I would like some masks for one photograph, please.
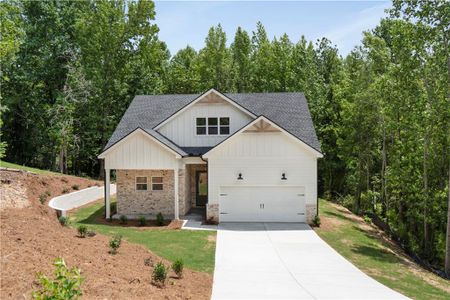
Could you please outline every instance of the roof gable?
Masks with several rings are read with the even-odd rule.
[[[208,104],[221,103],[226,102],[239,109],[248,115],[254,118],[257,116],[251,112],[247,109],[234,101],[230,98],[219,92],[214,89],[211,89],[197,97],[196,99],[187,104],[167,118],[162,121],[154,127],[154,130],[157,130],[172,120],[177,116],[181,114],[197,103],[204,103]]]
[[[284,133],[288,137],[294,140],[304,146],[308,149],[317,157],[323,157],[322,153],[313,147],[297,137],[293,135],[277,124],[264,116],[261,116],[256,119],[252,121],[241,129],[233,134],[210,150],[203,155],[204,158],[207,158],[218,149],[222,146],[230,142],[238,136],[243,133],[248,132],[256,133],[261,132],[275,132],[275,131]]]

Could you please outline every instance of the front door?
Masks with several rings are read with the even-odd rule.
[[[207,202],[208,188],[208,179],[207,172],[205,171],[197,171],[196,174],[196,206],[205,206]]]

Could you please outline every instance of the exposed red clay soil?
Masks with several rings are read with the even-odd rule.
[[[53,278],[53,260],[58,257],[63,257],[69,267],[78,266],[85,280],[82,285],[83,299],[209,299],[211,294],[212,278],[210,274],[185,270],[183,278],[179,279],[172,273],[165,287],[161,289],[151,284],[152,263],[162,261],[169,264],[143,247],[123,241],[116,255],[109,254],[108,237],[100,235],[84,238],[77,237],[76,229],[61,226],[52,210],[39,202],[39,195],[49,190],[51,194],[49,199],[62,193],[63,188],[78,184],[80,189],[97,184],[97,181],[68,176],[52,176],[0,170],[2,196],[1,203],[4,197],[15,198],[17,193],[9,192],[19,190],[26,196],[27,205],[1,206],[0,215],[1,224],[0,299],[30,299],[32,291],[39,287],[35,274],[40,271]]]

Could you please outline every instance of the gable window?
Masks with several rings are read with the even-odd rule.
[[[141,191],[146,191],[147,189],[147,177],[136,177],[136,190]]]
[[[196,118],[196,135],[230,135],[230,117],[210,117],[208,118]]]
[[[163,190],[163,177],[152,177],[152,190]]]
[[[220,120],[220,134],[223,135],[228,135],[230,132],[230,124],[229,117],[221,117]]]
[[[208,135],[217,135],[218,133],[218,122],[217,118],[208,118]]]
[[[206,135],[206,118],[197,118],[196,121],[196,131],[197,135]]]

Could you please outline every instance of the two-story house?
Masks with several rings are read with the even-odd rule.
[[[266,93],[224,94],[212,89],[202,94],[136,96],[127,110],[99,158],[104,159],[107,188],[109,184],[111,170],[116,170],[117,192],[117,215],[127,215],[130,219],[139,216],[153,217],[160,212],[167,217],[177,219],[194,207],[205,207],[207,219],[219,222],[235,221],[250,222],[311,222],[317,211],[317,161],[322,155],[305,97],[302,93]],[[110,217],[110,200],[108,190],[106,196],[106,218]]]

